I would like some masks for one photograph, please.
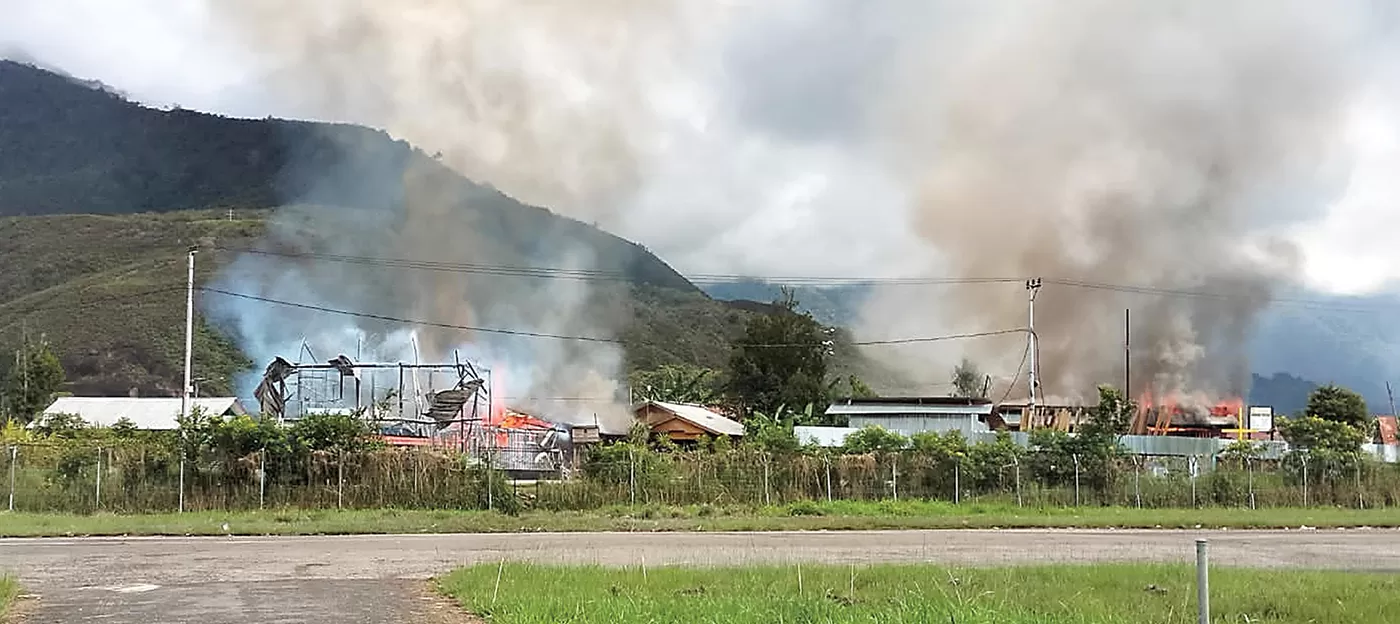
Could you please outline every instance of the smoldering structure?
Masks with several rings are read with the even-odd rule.
[[[508,410],[489,369],[459,358],[451,363],[357,362],[342,354],[323,362],[316,362],[309,346],[299,353],[312,359],[308,362],[291,362],[279,356],[268,364],[254,393],[264,416],[292,422],[311,415],[338,414],[364,419],[391,443],[454,449],[516,475],[560,475],[570,443],[569,428]]]

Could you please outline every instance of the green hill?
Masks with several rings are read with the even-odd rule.
[[[727,344],[754,311],[714,301],[645,248],[588,225],[518,201],[464,178],[418,150],[379,131],[354,126],[291,121],[231,119],[183,110],[162,111],[138,106],[106,88],[28,66],[0,60],[0,294],[0,353],[10,353],[25,340],[46,339],[57,348],[76,394],[178,394],[183,344],[185,251],[191,245],[232,250],[262,244],[297,253],[352,249],[390,235],[395,216],[429,205],[445,244],[469,248],[472,263],[507,267],[558,266],[561,258],[586,256],[589,268],[610,277],[591,287],[589,314],[605,314],[623,342],[628,369],[683,363],[720,368],[728,358]],[[200,320],[194,372],[206,393],[229,393],[237,373],[254,366],[224,331]],[[488,322],[508,327],[519,281],[539,278],[470,276],[474,297],[506,302]],[[200,254],[198,281],[206,285],[235,257],[227,251]],[[377,296],[414,286],[400,274],[389,275]],[[533,305],[549,305],[548,291],[535,286]],[[398,256],[420,258],[433,255],[433,249],[409,249]],[[350,223],[325,233],[326,215]],[[280,211],[286,197],[295,199],[299,210]],[[294,221],[314,210],[321,220]],[[10,358],[0,358],[1,374]]]

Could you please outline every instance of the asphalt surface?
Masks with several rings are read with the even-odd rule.
[[[471,621],[428,591],[426,579],[461,565],[505,560],[550,563],[617,565],[732,565],[750,563],[824,562],[829,563],[933,562],[960,565],[1191,561],[1196,537],[1209,537],[1213,565],[1400,571],[1400,530],[1305,531],[1214,531],[961,530],[935,531],[761,533],[626,533],[197,538],[0,539],[0,569],[17,574],[31,597],[24,606],[24,623],[58,622],[243,624],[256,622],[357,623],[451,622]]]

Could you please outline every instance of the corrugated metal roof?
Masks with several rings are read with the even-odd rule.
[[[975,415],[984,416],[991,413],[993,405],[989,404],[954,406],[906,404],[833,404],[826,409],[826,414],[837,415],[881,415],[886,416],[915,415],[941,415],[958,416]]]
[[[80,397],[60,397],[43,412],[44,416],[63,414],[78,416],[90,425],[110,427],[124,418],[142,430],[177,430],[181,406],[181,398]],[[237,398],[229,397],[197,398],[191,400],[191,410],[197,407],[205,413],[223,416],[231,414],[242,415],[247,413]]]
[[[744,428],[742,424],[700,406],[652,401],[638,406],[634,411],[651,404],[674,414],[678,417],[712,434],[718,435],[739,436],[744,435]]]

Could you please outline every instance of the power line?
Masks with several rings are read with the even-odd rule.
[[[1013,389],[1017,380],[1019,379],[1029,356],[1030,348],[1030,342],[1028,341],[1023,351],[1023,355],[1015,373],[1002,398],[998,403],[1005,403]]]
[[[325,313],[413,325],[514,336],[615,344],[624,344],[620,339],[591,336],[567,335],[518,330],[461,325],[346,310],[282,300],[206,287],[199,287],[200,291],[253,301]],[[853,342],[847,344],[854,346],[870,346],[926,343],[1002,335],[1026,332],[1024,328],[923,337]],[[775,344],[747,344],[739,343],[734,346],[754,348],[792,348],[813,346],[807,343]]]
[[[291,252],[249,248],[213,247],[217,250],[289,259],[325,261],[378,267],[503,276],[594,281],[643,282],[630,273],[623,271],[481,264],[308,252]],[[1019,283],[1023,278],[972,277],[938,278],[895,278],[792,276],[760,276],[736,274],[711,274],[695,273],[682,276],[693,283],[704,284],[743,282],[759,282],[767,284],[822,286],[849,285],[953,285]]]

